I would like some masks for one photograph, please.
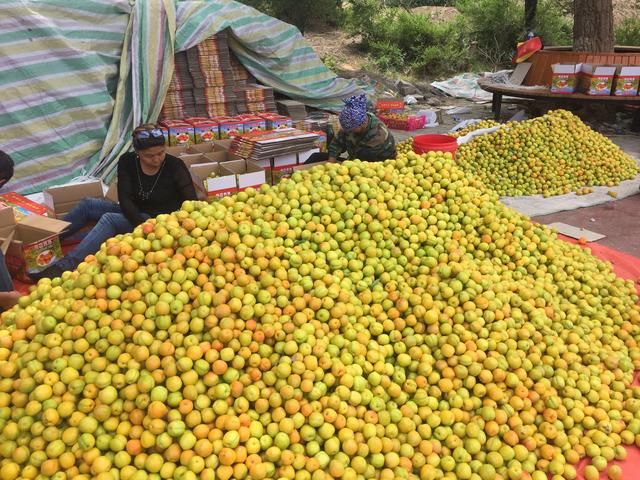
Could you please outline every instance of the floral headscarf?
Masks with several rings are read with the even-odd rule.
[[[345,106],[338,117],[341,125],[344,130],[349,131],[361,126],[365,122],[367,115],[367,102],[365,94],[355,95],[344,100]]]

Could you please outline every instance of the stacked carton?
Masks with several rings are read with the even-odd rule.
[[[294,122],[304,120],[306,117],[306,108],[303,103],[292,100],[279,100],[277,103],[277,109],[280,114],[291,118]]]
[[[269,112],[274,111],[276,106],[273,89],[271,88],[256,84],[248,84],[245,88],[236,89],[237,101],[237,108],[239,113],[248,113]]]
[[[207,39],[187,51],[189,70],[193,81],[195,101],[201,111],[210,117],[221,115],[235,114],[235,96],[233,86],[233,77],[226,30]]]
[[[254,78],[229,51],[227,31],[222,31],[185,52],[179,52],[175,57],[175,72],[159,120],[175,120],[190,117],[231,117],[238,113],[249,114],[260,112],[274,112],[276,108],[273,89],[257,84]]]
[[[598,65],[586,63],[582,64],[556,64],[552,66],[551,92],[557,94],[566,94],[581,93],[592,96],[636,96],[639,90],[640,78],[640,66],[634,66]]]
[[[232,53],[231,58],[231,66],[234,85],[239,88],[244,87],[251,83],[256,83],[255,79],[242,65]]]
[[[317,144],[318,138],[316,134],[291,128],[286,128],[275,131],[258,132],[247,134],[234,138],[231,144],[230,153],[245,158],[264,169],[267,174],[267,178],[274,184],[282,178],[290,176],[300,163],[300,156],[305,160],[313,153],[318,151]]]
[[[160,114],[160,119],[169,119],[190,117],[196,115],[196,106],[193,91],[193,82],[189,72],[186,52],[178,52],[175,56],[175,63],[174,72],[162,110]]]

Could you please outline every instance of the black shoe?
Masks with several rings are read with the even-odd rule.
[[[39,272],[32,273],[28,275],[30,279],[36,283],[41,279],[45,278],[52,279],[58,277],[60,277],[65,270],[56,265],[52,265]]]

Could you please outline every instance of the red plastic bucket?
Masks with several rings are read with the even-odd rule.
[[[447,135],[429,134],[414,136],[413,147],[414,152],[420,154],[432,151],[449,152],[454,156],[458,148],[457,139]]]

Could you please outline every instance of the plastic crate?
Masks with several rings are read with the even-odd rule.
[[[419,129],[424,128],[426,122],[426,118],[424,115],[418,116],[411,115],[406,118],[397,118],[389,117],[385,115],[379,115],[379,119],[386,125],[390,128],[400,130],[411,131]]]

